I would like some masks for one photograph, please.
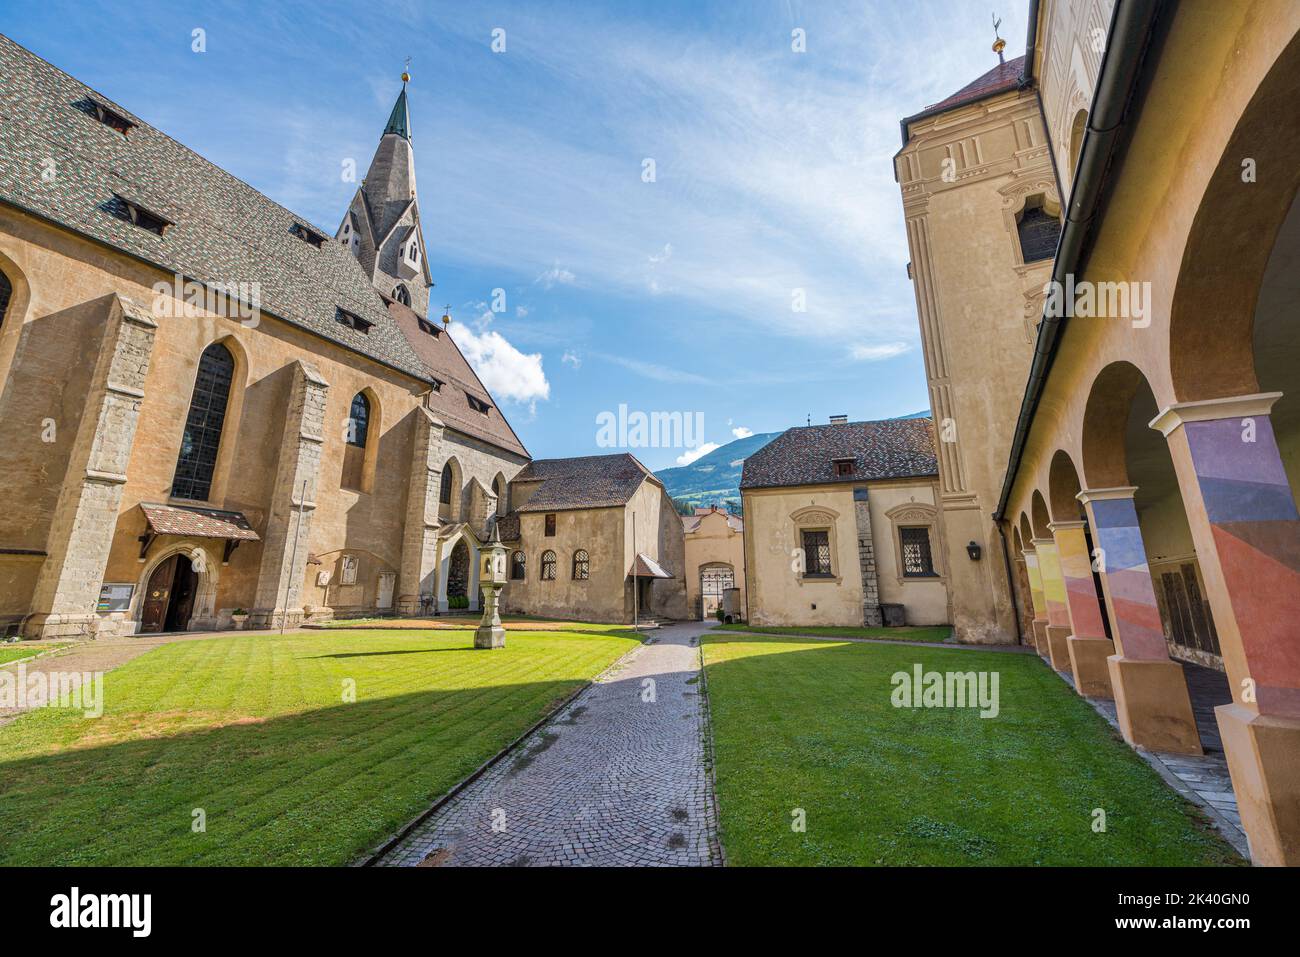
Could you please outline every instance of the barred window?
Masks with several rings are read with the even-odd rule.
[[[802,542],[805,564],[805,577],[832,577],[831,557],[828,530],[802,530]]]
[[[574,553],[573,562],[573,580],[589,580],[589,556],[587,550],[578,550]]]
[[[548,550],[543,552],[541,559],[541,572],[540,579],[546,581],[551,581],[555,580],[556,574],[556,555],[554,551]]]
[[[223,344],[214,343],[206,348],[201,356],[172,485],[171,495],[178,498],[205,501],[209,498],[235,366],[233,356]]]
[[[932,558],[929,527],[905,527],[899,529],[903,560],[904,577],[932,577],[936,575]]]
[[[522,551],[518,550],[513,552],[511,566],[511,580],[524,580],[526,576],[526,554]]]
[[[1027,205],[1016,224],[1024,263],[1029,263],[1053,258],[1061,231],[1061,224],[1058,218],[1047,212],[1043,207],[1041,198],[1036,206]]]

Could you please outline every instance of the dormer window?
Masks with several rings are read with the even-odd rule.
[[[147,209],[135,201],[126,198],[118,194],[113,194],[120,209],[114,210],[114,214],[140,227],[161,236],[174,223],[164,217]]]
[[[441,332],[435,324],[423,318],[417,318],[418,324],[421,331],[435,338],[439,337]]]
[[[490,405],[474,396],[466,393],[467,400],[471,408],[480,413],[485,415],[489,413]]]
[[[137,124],[115,110],[101,103],[91,100],[91,104],[98,120],[105,125],[126,136]]]
[[[418,272],[420,258],[417,238],[412,236],[411,240],[399,247],[399,266],[403,272],[403,278],[411,278]]]
[[[326,240],[325,236],[306,226],[295,221],[289,228],[289,232],[305,242],[310,244],[317,248],[321,248]]]
[[[834,473],[836,477],[852,477],[855,473],[855,458],[837,458],[833,459]]]
[[[342,325],[346,326],[367,335],[373,323],[356,314],[342,308],[338,307],[336,311],[336,321]]]

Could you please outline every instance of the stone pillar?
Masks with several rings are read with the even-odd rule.
[[[1048,660],[1055,671],[1070,673],[1067,639],[1070,633],[1065,587],[1058,550],[1054,538],[1033,539],[1039,563],[1047,615],[1045,630]]]
[[[1025,565],[1030,584],[1030,593],[1033,616],[1031,624],[1034,646],[1039,656],[1048,657],[1046,628],[1048,623],[1041,568],[1038,555],[1034,549],[1027,547],[1024,551]]]
[[[1115,652],[1113,641],[1107,638],[1092,574],[1092,566],[1085,533],[1085,523],[1080,521],[1050,523],[1058,551],[1070,628],[1069,636],[1066,640],[1070,667],[1078,694],[1091,697],[1112,698],[1108,660]]]
[[[445,426],[427,409],[420,407],[414,415],[413,451],[408,488],[399,577],[398,613],[404,615],[418,614],[422,609],[422,598],[432,599],[437,590],[437,532],[439,524],[439,491],[443,455],[442,443]]]
[[[1151,424],[1167,437],[1233,693],[1233,703],[1215,709],[1240,813],[1255,864],[1300,866],[1300,514],[1276,443],[1270,411],[1280,392],[1177,404],[1163,411]]]
[[[863,600],[863,624],[867,627],[882,627],[883,619],[880,604],[876,561],[873,542],[868,491],[866,487],[853,489],[854,507]]]
[[[1100,553],[1098,565],[1117,652],[1107,660],[1121,730],[1127,742],[1157,751],[1202,754],[1183,668],[1169,657],[1133,498],[1136,488],[1084,489],[1077,497],[1085,505]]]
[[[102,344],[56,506],[46,546],[47,556],[38,577],[32,600],[32,614],[24,622],[24,635],[34,638],[93,637],[102,626],[96,608],[116,524],[157,328],[147,309],[115,296],[109,303]]]
[[[292,369],[294,375],[262,548],[262,557],[255,596],[255,606],[250,612],[250,627],[290,627],[300,625],[303,616],[301,598],[307,560],[323,442],[328,384],[316,370],[299,360]]]

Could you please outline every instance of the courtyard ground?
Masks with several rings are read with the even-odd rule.
[[[263,632],[171,641],[119,665],[104,676],[106,707],[101,718],[88,718],[78,711],[37,708],[0,728],[0,821],[24,823],[0,828],[0,865],[345,864],[375,845],[476,769],[578,688],[638,644],[638,637],[622,627],[585,626],[585,631],[514,632],[503,651],[473,650],[471,632],[321,631],[278,634]],[[85,667],[76,651],[40,662],[76,671]],[[117,645],[107,643],[84,653],[101,659]]]
[[[730,634],[714,630],[704,645],[723,842],[730,865],[1207,865],[1244,863],[1199,815],[1122,742],[1102,718],[1034,656],[970,650]],[[925,671],[999,673],[999,714],[983,719],[975,709],[893,707],[894,673],[911,672],[918,662]],[[1105,831],[1093,829],[1103,811]]]
[[[951,639],[952,631],[951,626],[863,627],[816,626],[752,626],[740,623],[718,625],[719,630],[772,635],[786,635],[827,638],[867,639],[895,641],[943,643]]]

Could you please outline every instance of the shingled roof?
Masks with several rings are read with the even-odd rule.
[[[1001,93],[1019,88],[1024,70],[1024,55],[1001,63],[951,95],[911,116],[904,118],[901,122],[904,145],[907,143],[910,123]]]
[[[791,428],[745,460],[740,487],[746,489],[836,483],[859,483],[864,481],[899,478],[936,476],[938,472],[933,439],[933,423],[928,417],[857,422]],[[836,475],[835,461],[853,459],[854,468],[852,476]]]
[[[260,283],[261,310],[424,381],[432,378],[388,312],[363,269],[343,244],[328,239],[318,248],[288,232],[296,222],[327,237],[332,234],[288,210],[4,36],[0,39],[0,200],[171,272],[208,284]],[[122,218],[121,196],[173,221],[161,237]],[[97,119],[96,104],[107,107],[135,124],[126,135]],[[371,323],[368,334],[335,321],[339,307]],[[55,176],[47,181],[41,175],[53,159]]]
[[[514,477],[513,484],[540,481],[540,486],[516,512],[538,512],[624,506],[645,480],[659,481],[629,452],[609,455],[533,460]]]
[[[421,318],[409,307],[397,302],[389,302],[388,312],[424,365],[433,370],[441,387],[429,396],[428,407],[449,428],[487,441],[499,447],[527,457],[528,452],[447,331]],[[479,413],[468,404],[467,394],[490,406],[486,413]]]

